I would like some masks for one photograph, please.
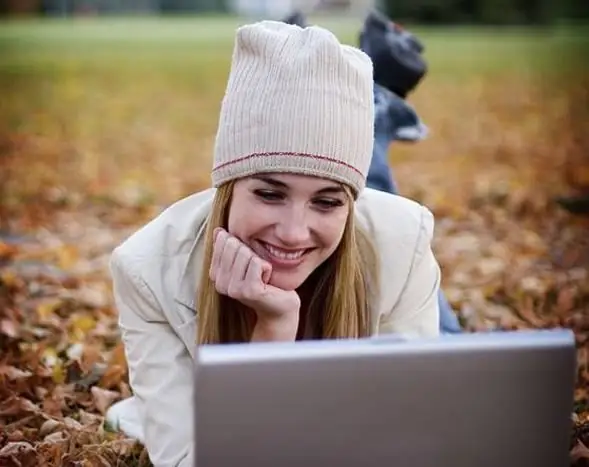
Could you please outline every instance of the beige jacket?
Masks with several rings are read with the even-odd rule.
[[[195,307],[196,285],[202,270],[205,222],[210,211],[214,189],[209,189],[186,198],[174,204],[115,249],[111,261],[115,300],[129,367],[130,380],[141,431],[140,438],[144,443],[155,467],[192,466],[192,375],[198,313]],[[431,249],[434,221],[431,211],[411,200],[366,188],[357,202],[356,212],[357,220],[372,236],[380,256],[382,289],[373,312],[373,334],[400,333],[421,336],[438,336],[439,323],[437,295],[440,284],[440,269]]]

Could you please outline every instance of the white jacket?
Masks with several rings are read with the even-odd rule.
[[[111,270],[114,283],[114,293],[134,397],[119,407],[115,406],[106,419],[118,419],[123,406],[128,420],[134,420],[134,428],[122,430],[144,443],[155,467],[193,467],[192,393],[194,352],[197,334],[198,312],[195,308],[196,285],[202,272],[205,222],[211,208],[214,189],[210,189],[185,198],[174,204],[130,237],[114,250],[111,261]],[[356,203],[356,219],[369,233],[375,243],[380,260],[381,288],[379,298],[372,312],[373,334],[396,333],[425,337],[437,336],[439,332],[439,313],[437,297],[440,284],[440,269],[431,249],[434,221],[430,211],[416,202],[394,195],[366,188]]]

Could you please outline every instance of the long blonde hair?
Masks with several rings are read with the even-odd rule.
[[[318,339],[357,338],[370,335],[371,323],[371,309],[376,294],[379,289],[378,264],[374,246],[367,234],[355,223],[354,203],[350,201],[350,210],[340,244],[333,254],[319,267],[313,272],[301,287],[308,293],[309,299],[302,299],[309,335],[304,337]],[[197,293],[197,309],[199,314],[198,335],[197,339],[199,344],[210,344],[240,342],[249,342],[256,319],[255,313],[237,301],[218,293],[208,275],[213,251],[213,232],[216,227],[227,227],[229,210],[231,203],[234,182],[229,182],[217,188],[205,234],[206,244],[201,278]],[[347,195],[352,199],[350,191]]]

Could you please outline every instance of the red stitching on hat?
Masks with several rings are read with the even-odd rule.
[[[255,157],[278,156],[297,156],[306,157],[314,159],[323,160],[333,162],[342,165],[351,169],[363,176],[362,172],[356,168],[349,164],[333,158],[326,156],[311,154],[295,152],[268,152],[264,153],[255,153],[247,155],[231,161],[229,161],[218,166],[213,169],[213,172],[218,170],[229,165],[237,163]]]

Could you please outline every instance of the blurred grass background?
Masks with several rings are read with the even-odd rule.
[[[13,20],[0,23],[0,88],[0,149],[4,162],[2,205],[12,212],[25,202],[59,196],[69,202],[89,198],[114,198],[131,190],[137,198],[165,203],[208,185],[212,145],[231,56],[233,33],[242,20],[226,16],[135,17]],[[586,149],[581,122],[574,121],[575,106],[586,94],[589,66],[580,53],[588,44],[589,28],[581,26],[543,27],[412,27],[426,45],[426,58],[430,65],[429,74],[410,100],[433,133],[428,141],[414,146],[394,145],[390,160],[398,171],[403,192],[433,204],[472,192],[472,184],[487,170],[498,172],[506,184],[530,183],[547,195],[563,191],[570,184],[589,182],[582,173],[571,177],[566,161],[579,160]],[[311,22],[331,29],[345,42],[355,45],[361,18],[310,17]],[[412,161],[405,172],[405,161]],[[456,185],[456,175],[463,183]]]

